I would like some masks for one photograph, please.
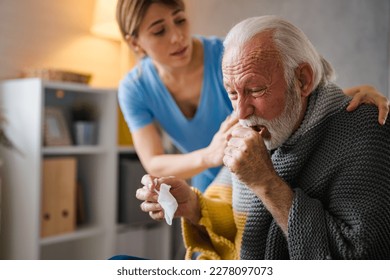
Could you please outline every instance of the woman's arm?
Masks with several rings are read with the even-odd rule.
[[[132,136],[135,148],[142,164],[149,174],[156,176],[174,176],[185,179],[189,178],[201,172],[206,169],[222,165],[223,152],[226,145],[226,136],[231,127],[237,123],[237,119],[231,116],[226,119],[221,125],[219,130],[214,136],[212,141],[209,146],[189,153],[181,154],[165,154],[165,153],[161,137],[155,124],[150,124],[132,133]]]
[[[173,175],[185,179],[189,178],[207,168],[202,161],[201,152],[197,152],[184,154],[165,154],[161,136],[155,124],[150,124],[132,133],[132,135],[134,146],[142,164],[148,173],[157,176],[168,176]]]
[[[346,95],[353,97],[347,109],[348,111],[352,111],[356,109],[359,105],[364,103],[368,104],[372,104],[377,106],[379,111],[378,122],[383,125],[385,124],[389,111],[389,107],[390,105],[389,100],[374,87],[369,85],[362,85],[354,87],[348,88],[343,90]]]

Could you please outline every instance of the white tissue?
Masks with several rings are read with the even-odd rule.
[[[164,213],[165,219],[168,225],[172,225],[172,222],[173,218],[178,206],[178,204],[175,198],[170,192],[170,190],[171,186],[163,183],[160,187],[160,191],[158,192],[157,190],[155,191],[159,194],[158,198],[158,202],[162,207],[164,211]]]

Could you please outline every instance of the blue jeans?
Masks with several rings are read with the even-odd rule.
[[[109,260],[145,260],[144,258],[134,257],[136,256],[122,255],[115,255],[108,259]]]

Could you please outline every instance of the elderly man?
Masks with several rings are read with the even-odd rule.
[[[353,112],[347,112],[345,108],[349,101],[338,87],[331,82],[333,75],[332,67],[320,56],[301,30],[281,19],[273,16],[265,16],[245,20],[234,27],[225,38],[225,50],[222,66],[225,86],[241,124],[227,138],[228,142],[224,158],[225,167],[204,195],[181,180],[170,177],[156,179],[148,175],[143,178],[144,188],[137,190],[137,197],[145,201],[141,207],[157,220],[163,217],[161,206],[155,202],[157,197],[152,191],[163,183],[171,185],[171,192],[179,204],[176,216],[183,217],[183,231],[188,257],[194,252],[200,252],[199,259],[390,259],[390,128],[388,124],[381,126],[376,121],[376,107],[363,105]]]

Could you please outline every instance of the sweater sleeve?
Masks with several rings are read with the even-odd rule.
[[[231,186],[218,182],[218,176],[212,185],[208,187],[204,195],[199,190],[192,188],[198,197],[201,209],[201,218],[198,225],[193,225],[186,220],[182,219],[183,234],[185,246],[187,249],[186,259],[190,259],[194,252],[200,252],[198,259],[233,259],[237,258],[237,253],[235,248],[234,239],[237,231],[233,215],[232,206],[232,190]]]
[[[341,149],[337,152],[339,156],[330,177],[326,183],[322,194],[314,194],[296,187],[292,208],[289,213],[288,232],[288,245],[291,259],[374,259],[379,258],[386,259],[390,257],[390,158],[390,146],[389,142],[390,132],[389,124],[380,128],[370,129],[363,118],[360,122],[360,128],[364,128],[360,135],[352,137],[340,146],[348,145],[349,149]],[[359,129],[359,125],[350,129]],[[377,125],[372,122],[371,127]],[[348,133],[344,129],[343,133]]]

